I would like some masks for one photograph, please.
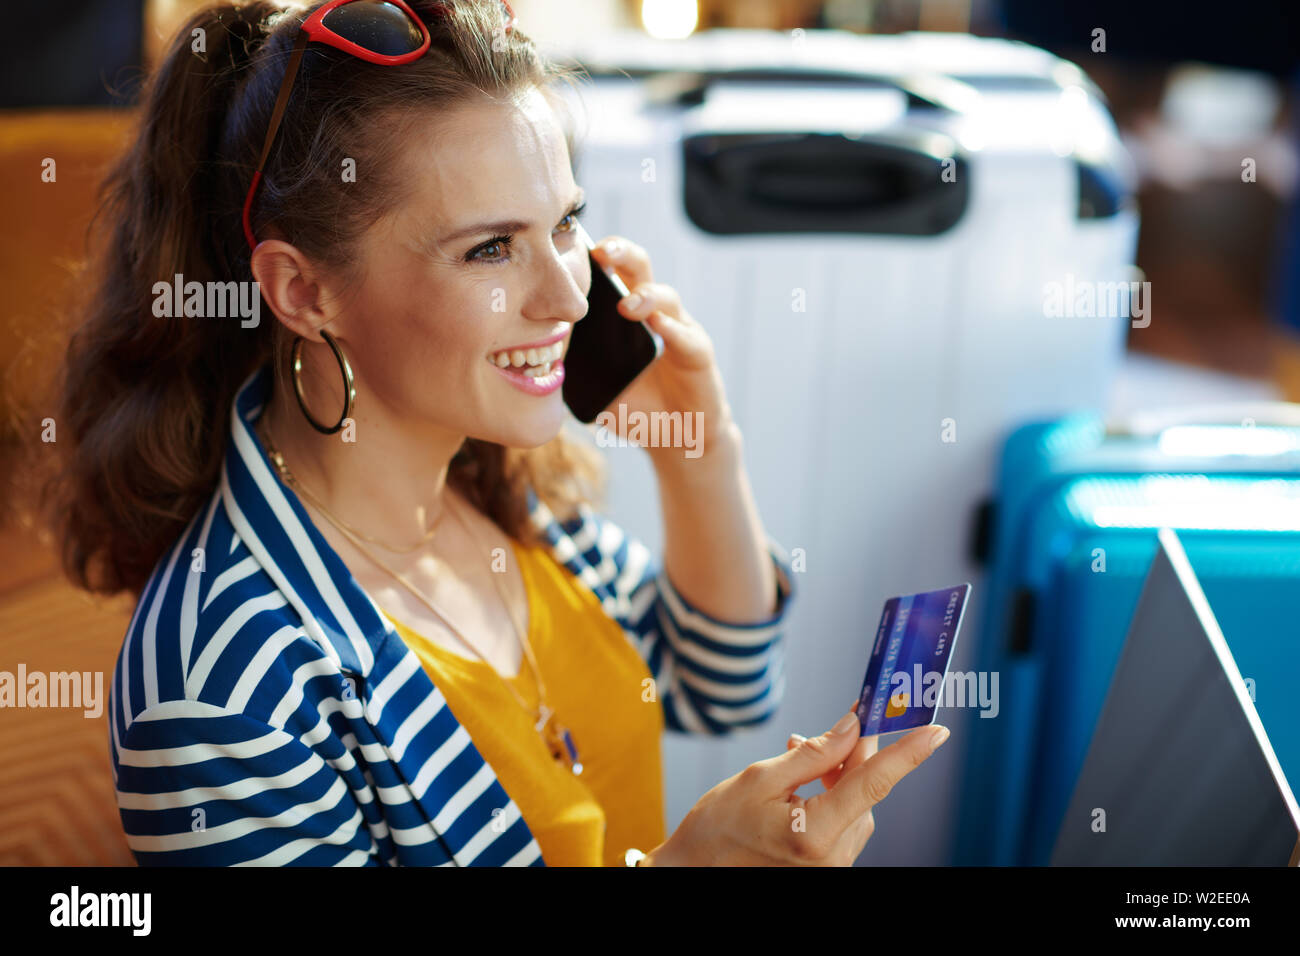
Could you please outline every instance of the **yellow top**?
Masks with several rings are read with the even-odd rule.
[[[649,682],[652,674],[618,623],[604,611],[597,596],[540,546],[526,547],[511,540],[527,592],[529,641],[545,681],[549,702],[559,723],[570,729],[584,771],[578,776],[552,757],[534,726],[535,716],[525,712],[489,663],[445,649],[393,620],[398,633],[419,659],[532,831],[547,866],[621,866],[628,846],[648,850],[666,838],[661,745],[664,715]],[[537,706],[538,687],[526,655],[517,676],[508,679],[531,706]]]

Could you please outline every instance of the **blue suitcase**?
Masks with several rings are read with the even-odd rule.
[[[991,560],[977,668],[999,675],[999,713],[994,720],[972,720],[953,856],[958,865],[1046,865],[1156,546],[1156,530],[1167,525],[1178,532],[1244,677],[1255,679],[1257,709],[1289,780],[1300,785],[1300,700],[1282,684],[1300,665],[1300,637],[1295,636],[1293,599],[1300,581],[1300,426],[1176,425],[1125,435],[1108,434],[1096,416],[1079,416],[1056,423],[1031,425],[1015,431],[1004,448],[991,526]],[[1292,420],[1295,408],[1283,406],[1265,412],[1280,420]]]

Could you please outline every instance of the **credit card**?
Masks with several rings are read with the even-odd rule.
[[[943,687],[970,589],[969,583],[937,590],[890,598],[885,603],[861,692],[857,712],[861,727],[860,737],[911,729],[933,723],[943,699]]]

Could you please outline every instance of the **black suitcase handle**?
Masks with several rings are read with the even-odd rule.
[[[962,219],[969,200],[969,166],[953,138],[934,132],[906,129],[859,139],[833,133],[704,133],[686,137],[682,142],[684,205],[689,219],[702,230],[715,234],[830,233],[933,236],[948,231]]]

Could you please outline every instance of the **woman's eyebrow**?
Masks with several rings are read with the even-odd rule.
[[[449,244],[465,237],[488,233],[504,234],[523,231],[529,228],[532,224],[522,220],[504,220],[506,221],[485,222],[468,225],[452,232],[438,240],[439,245]],[[570,210],[578,206],[585,197],[585,192],[580,186],[575,196],[569,207]]]

